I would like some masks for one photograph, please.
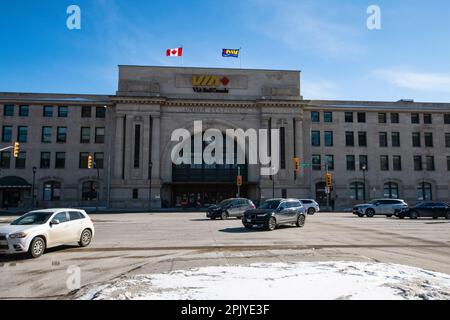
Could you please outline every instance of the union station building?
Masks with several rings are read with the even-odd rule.
[[[128,66],[119,66],[118,91],[111,95],[0,93],[0,149],[20,143],[19,157],[14,159],[12,150],[3,150],[0,155],[0,207],[105,207],[126,209],[165,208],[207,206],[238,195],[236,180],[239,171],[244,179],[239,194],[256,202],[274,197],[314,198],[323,206],[329,204],[339,210],[375,198],[401,198],[412,204],[425,200],[450,201],[450,103],[422,103],[406,100],[391,102],[306,100],[301,96],[300,71]],[[194,122],[202,120],[203,130],[211,129],[280,129],[280,169],[275,176],[261,176],[260,165],[246,164],[186,164],[174,165],[170,154],[177,142],[171,141],[172,131],[183,128],[193,132]],[[326,188],[325,178],[326,169],[333,175],[333,188]],[[294,169],[294,158],[300,158],[301,168],[297,173]],[[88,157],[93,156],[96,168],[88,169]]]

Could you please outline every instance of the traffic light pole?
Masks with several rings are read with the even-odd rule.
[[[240,185],[238,182],[237,187],[237,198],[240,198]],[[240,171],[240,166],[238,166],[238,176],[241,176]]]
[[[331,186],[327,186],[326,189],[327,187],[327,208],[330,209],[330,198],[331,190]],[[328,177],[329,171],[328,164],[327,163],[325,167],[326,169],[326,174]]]

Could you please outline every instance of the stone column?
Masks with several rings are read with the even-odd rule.
[[[117,115],[115,118],[115,132],[114,147],[113,145],[114,151],[114,168],[113,172],[114,176],[114,179],[122,179],[123,156],[123,138],[125,133],[124,130],[124,115]]]

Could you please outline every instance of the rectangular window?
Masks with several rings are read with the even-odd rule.
[[[319,123],[320,121],[320,113],[316,111],[312,111],[311,114],[311,122],[314,123]]]
[[[59,106],[58,109],[58,117],[65,118],[69,117],[68,116],[68,107],[66,106]]]
[[[5,169],[9,169],[10,167],[11,152],[9,151],[4,151],[0,152],[0,168]]]
[[[355,161],[355,156],[353,155],[348,155],[346,156],[346,160],[347,170],[350,171],[354,171],[356,170]]]
[[[423,167],[422,156],[414,156],[414,170],[417,171],[422,171],[423,169]]]
[[[19,126],[18,129],[18,142],[23,142],[23,143],[27,142],[28,132],[28,127],[24,126]]]
[[[81,111],[81,117],[84,118],[91,118],[92,114],[92,107],[90,106],[82,106]]]
[[[48,169],[50,168],[50,164],[51,156],[50,152],[41,152],[40,164],[40,168],[43,169]]]
[[[354,146],[354,132],[346,132],[346,146]]]
[[[65,127],[57,127],[57,142],[60,143],[66,143],[67,139],[67,128]]]
[[[22,117],[28,117],[29,115],[29,106],[27,105],[20,105],[19,108],[19,116]]]
[[[55,165],[55,169],[64,169],[65,167],[66,153],[64,152],[57,152],[56,154]]]
[[[18,169],[25,169],[26,167],[26,152],[21,151],[15,161],[15,168]]]
[[[105,118],[106,112],[106,108],[102,107],[96,107],[96,118]]]
[[[14,105],[7,104],[9,105],[4,105],[3,111],[3,115],[6,117],[10,117],[14,116]]]
[[[391,135],[392,143],[392,147],[400,147],[400,133],[398,132],[392,132]]]
[[[138,189],[133,189],[132,192],[132,199],[134,200],[138,199]]]
[[[387,136],[387,132],[379,132],[379,143],[380,147],[387,147],[388,145]]]
[[[434,171],[435,169],[435,167],[434,156],[426,156],[426,170],[429,171]]]
[[[387,122],[387,117],[386,113],[378,113],[378,121],[381,125],[382,124]]]
[[[79,158],[79,168],[82,169],[88,169],[88,161],[89,153],[87,152],[81,152]]]
[[[413,147],[421,147],[421,134],[418,132],[414,132],[412,135],[412,141]]]
[[[450,148],[450,133],[446,133],[445,136],[445,146],[448,148]]]
[[[362,170],[368,170],[368,156],[366,155],[360,155],[359,158],[359,169]]]
[[[380,170],[383,171],[389,171],[389,157],[387,155],[383,155],[381,156],[380,157]]]
[[[320,146],[320,131],[312,131],[311,136],[311,140],[312,146],[316,147]]]
[[[357,115],[358,123],[365,123],[366,121],[366,113],[364,112],[358,112]]]
[[[52,135],[52,127],[42,127],[42,131],[41,140],[42,143],[51,143],[52,141],[51,137]]]
[[[286,147],[285,140],[286,142],[285,135],[285,129],[284,127],[280,127],[280,133],[279,131],[280,137],[280,165],[281,169],[286,169]]]
[[[2,142],[12,142],[12,130],[13,130],[12,126],[3,126],[2,129]]]
[[[100,169],[104,169],[104,153],[94,153],[94,159],[96,167],[96,168]]]
[[[353,123],[354,121],[353,116],[353,112],[345,112],[345,122],[348,123]]]
[[[44,106],[43,109],[43,117],[53,117],[53,106]]]
[[[420,115],[417,113],[412,113],[411,116],[411,123],[414,124],[419,124],[420,122]]]
[[[324,122],[327,123],[332,123],[333,121],[333,119],[332,112],[324,112]]]
[[[433,147],[433,133],[426,133],[424,134],[425,142],[425,147]]]
[[[327,147],[332,147],[333,145],[333,132],[331,131],[325,131],[324,135],[325,145]]]
[[[322,170],[321,169],[321,155],[319,155],[315,154],[317,155],[312,155],[312,169],[318,171]]]
[[[80,139],[80,143],[90,143],[90,127],[82,127],[81,130]]]
[[[104,143],[105,141],[105,128],[103,127],[98,127],[96,128],[95,129],[95,143]],[[281,136],[281,131],[280,134]]]
[[[327,168],[329,171],[333,171],[334,169],[334,156],[332,155],[325,155],[325,163],[327,167]]]
[[[139,125],[135,125],[135,130],[134,149],[134,168],[139,168],[140,166],[140,146],[141,138],[140,140],[141,130],[141,126]]]
[[[399,124],[399,113],[391,113],[390,115],[391,119],[391,123],[397,124],[398,122]]]
[[[432,115],[430,114],[425,114],[423,115],[424,119],[424,124],[432,124]]]
[[[362,147],[366,147],[367,145],[367,133],[365,132],[358,132],[358,138],[359,146]]]
[[[444,114],[444,124],[450,124],[450,114]]]
[[[402,169],[401,160],[401,156],[393,156],[393,170],[396,171],[401,171]]]
[[[447,170],[450,171],[450,156],[447,156]]]

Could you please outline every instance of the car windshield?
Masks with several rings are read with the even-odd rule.
[[[417,204],[413,207],[418,208],[423,207],[427,205],[429,203],[425,202],[421,202]]]
[[[224,199],[221,203],[220,201],[220,206],[230,205],[229,204],[233,201],[229,199],[225,200]]]
[[[264,202],[258,207],[261,209],[270,209],[272,210],[277,209],[280,203],[280,201],[278,200],[269,200]]]
[[[51,216],[53,212],[30,212],[17,219],[10,224],[13,225],[41,225],[47,222]]]
[[[373,200],[369,202],[367,203],[369,204],[375,204],[379,202],[379,200]]]

